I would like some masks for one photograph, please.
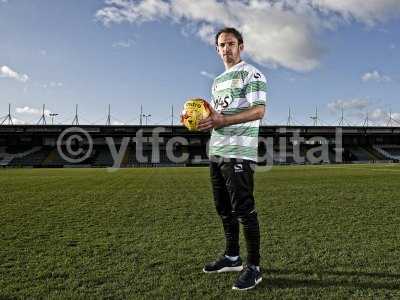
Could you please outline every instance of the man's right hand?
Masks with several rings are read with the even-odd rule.
[[[218,112],[213,108],[210,105],[209,108],[211,112],[209,117],[198,122],[198,130],[203,131],[208,131],[214,128],[218,128],[223,127],[225,123],[225,119],[224,115]]]

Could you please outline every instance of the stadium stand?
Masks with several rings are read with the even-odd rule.
[[[349,150],[353,156],[355,161],[364,162],[366,162],[376,160],[367,150],[361,147],[349,147]]]
[[[134,149],[130,147],[128,147],[128,152],[127,150],[128,154],[127,156],[128,158],[127,165],[129,166],[133,166],[139,162],[137,161],[136,156],[135,149]]]
[[[111,167],[113,164],[113,159],[110,151],[108,147],[106,146],[97,146],[95,150],[95,156],[94,156],[92,165],[98,167]]]
[[[42,166],[43,163],[50,153],[51,152],[51,148],[44,147],[40,147],[38,150],[27,155],[22,157],[17,157],[13,159],[9,165],[11,166],[18,167],[28,166],[29,167],[37,167]]]
[[[152,137],[154,126],[122,126],[84,125],[79,127],[89,133],[92,139],[93,150],[84,161],[74,162],[69,160],[65,161],[58,151],[57,142],[61,133],[70,127],[66,125],[6,125],[0,127],[0,167],[110,167],[115,164],[106,138],[112,138],[119,153],[122,138],[128,137],[129,141],[127,150],[122,157],[121,167],[193,166],[208,164],[207,145],[210,136],[209,132],[190,132],[181,126],[165,126],[163,131],[160,135],[161,139],[159,145],[159,159],[154,155],[152,147]],[[261,126],[260,131],[260,145],[259,149],[260,165],[271,163],[271,155],[274,164],[336,163],[336,151],[342,152],[342,162],[347,163],[361,162],[400,161],[400,127],[343,127],[339,146],[336,140],[336,127],[301,126],[284,128],[277,126]],[[307,159],[307,152],[312,151],[317,158],[322,152],[314,150],[322,145],[327,145],[323,148],[328,150],[328,155],[319,161],[313,163]],[[136,154],[137,143],[135,138],[140,129],[143,134],[142,154],[148,159],[144,162],[139,160]],[[304,142],[295,145],[291,140],[293,132],[298,132]],[[90,145],[86,142],[79,142],[71,146],[75,149],[88,149]],[[167,148],[172,146],[170,142],[172,138],[183,139],[187,143],[173,142],[172,147],[172,153],[168,154]],[[300,152],[301,159],[297,160],[295,156],[296,151]],[[177,158],[187,156],[187,159],[173,160],[171,155]],[[265,142],[267,138],[272,143],[269,147]],[[62,143],[61,150],[66,151],[66,145]],[[272,145],[272,153],[267,153],[267,149]],[[285,145],[286,152],[281,151],[281,145]],[[79,155],[72,155],[71,158],[79,158]]]
[[[43,166],[48,167],[63,167],[70,166],[83,165],[88,166],[86,165],[91,165],[91,160],[96,151],[92,151],[91,155],[86,159],[77,163],[74,162],[69,160],[66,160],[62,157],[57,148],[51,150],[47,157],[42,164]],[[72,159],[79,159],[79,155],[74,155],[76,156],[71,156]],[[65,147],[62,147],[63,154],[67,152],[66,151]]]
[[[389,159],[400,161],[400,146],[396,145],[373,145],[373,149],[374,149],[386,158]]]
[[[28,150],[27,147],[20,147],[22,148],[15,147],[9,148],[11,147],[2,147],[2,150],[0,147],[0,166],[19,166],[17,165],[26,166],[33,166],[37,163],[42,163],[36,160],[37,157],[42,157],[43,155],[42,147],[34,147]]]

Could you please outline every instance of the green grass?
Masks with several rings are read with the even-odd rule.
[[[391,165],[352,165],[354,166],[278,167],[269,172],[257,172],[255,194],[261,225],[263,282],[255,290],[247,292],[232,291],[231,286],[238,273],[216,274],[205,274],[201,271],[204,263],[216,257],[224,248],[222,227],[214,210],[207,168],[124,169],[109,173],[106,169],[66,169],[0,170],[0,298],[101,298],[230,299],[234,298],[253,299],[311,298],[328,299],[352,298],[357,299],[400,298],[400,191],[400,166]],[[246,255],[244,243],[241,239],[242,255]]]

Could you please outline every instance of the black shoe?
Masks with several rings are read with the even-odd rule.
[[[210,263],[206,264],[203,269],[203,272],[208,273],[212,273],[219,272],[217,273],[224,272],[231,272],[235,271],[239,272],[243,270],[243,268],[242,261],[240,257],[235,261],[231,261],[231,260],[224,256],[222,256],[215,261]]]
[[[245,270],[241,273],[238,279],[232,288],[232,289],[237,290],[248,290],[253,288],[262,281],[261,271],[258,271],[256,267],[252,265],[248,266],[246,266]]]

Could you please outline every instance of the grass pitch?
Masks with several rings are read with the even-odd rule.
[[[126,169],[110,172],[104,169],[66,169],[0,170],[0,298],[101,298],[230,299],[234,298],[253,299],[311,298],[326,299],[351,298],[357,299],[400,298],[400,189],[400,167],[395,165],[336,166],[296,167],[275,167],[271,172],[257,172],[255,195],[261,225],[263,282],[254,290],[247,292],[232,291],[231,287],[238,273],[204,274],[202,268],[204,263],[215,258],[224,248],[222,229],[213,205],[208,168]],[[242,238],[242,256],[246,254]]]

